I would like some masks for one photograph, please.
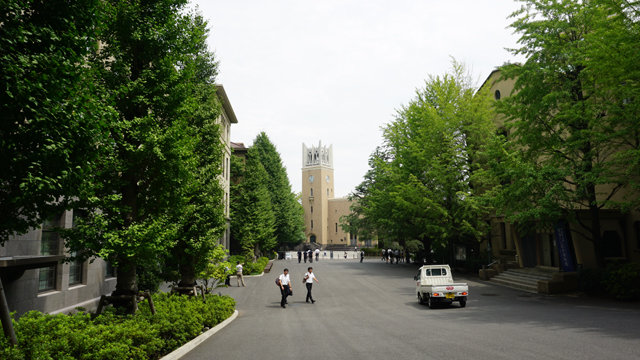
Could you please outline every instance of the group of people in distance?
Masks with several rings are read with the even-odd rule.
[[[386,249],[382,249],[381,253],[382,261],[386,261],[386,263],[393,263],[395,258],[395,263],[397,264],[400,262],[405,262],[404,251],[398,250],[399,249],[393,250],[389,248],[390,249],[384,250]]]
[[[281,292],[281,301],[280,306],[285,309],[288,302],[287,301],[287,297],[293,295],[292,288],[292,283],[290,277],[289,271],[286,267],[280,276],[276,280],[276,285],[280,288]],[[312,267],[308,267],[307,271],[303,277],[303,282],[307,289],[306,302],[316,303],[311,293],[313,281],[319,282],[314,273]]]
[[[308,258],[310,263],[313,263],[313,257],[315,254],[315,260],[317,261],[319,260],[320,250],[315,248],[315,252],[309,249],[305,251],[298,250],[297,255],[299,264],[304,256],[304,262],[306,263]]]

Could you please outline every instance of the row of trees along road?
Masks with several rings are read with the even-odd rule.
[[[259,256],[272,254],[275,249],[293,247],[305,239],[303,209],[295,193],[292,192],[285,167],[277,150],[263,131],[256,138],[247,153],[246,158],[232,157],[231,170],[231,175],[234,182],[231,187],[231,196],[234,200],[231,204],[231,227],[232,247],[236,247],[249,259]]]
[[[605,208],[624,212],[638,208],[640,201],[640,7],[638,2],[611,0],[569,1],[525,0],[521,9],[513,14],[512,28],[521,35],[518,48],[510,51],[527,58],[523,64],[501,66],[503,79],[516,78],[514,94],[497,102],[487,102],[489,95],[480,90],[474,97],[460,67],[454,63],[452,74],[429,79],[413,100],[399,110],[397,119],[384,128],[384,143],[370,157],[370,169],[353,194],[355,215],[346,221],[361,233],[376,233],[382,238],[403,241],[417,239],[423,242],[427,250],[481,238],[485,231],[483,219],[490,213],[502,214],[525,234],[533,224],[549,226],[561,219],[573,222],[586,238],[593,240],[595,255],[599,265],[604,263],[599,213]],[[492,121],[497,114],[504,116],[506,129],[497,129]],[[589,216],[579,217],[580,210],[586,210]]]
[[[160,269],[166,270],[162,279],[180,278],[183,285],[194,285],[196,275],[206,264],[223,230],[223,194],[218,181],[221,171],[222,155],[217,118],[221,112],[214,82],[218,65],[206,45],[207,25],[200,15],[188,10],[186,0],[167,0],[136,2],[114,0],[73,2],[54,1],[7,1],[0,15],[0,47],[2,90],[0,94],[1,131],[0,156],[3,170],[0,176],[0,242],[4,243],[10,235],[25,232],[60,210],[74,208],[76,227],[63,233],[66,246],[81,258],[102,257],[117,266],[117,284],[113,296],[137,294],[139,273],[160,275]]]

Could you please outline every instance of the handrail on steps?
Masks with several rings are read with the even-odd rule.
[[[484,265],[482,266],[483,270],[491,267],[496,264],[499,264],[500,263],[500,259],[498,259],[494,261],[487,265]]]

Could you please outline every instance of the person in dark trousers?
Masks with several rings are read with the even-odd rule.
[[[313,263],[313,253],[309,248],[308,252],[308,256],[310,263]]]
[[[316,302],[315,301],[312,296],[311,292],[313,283],[314,280],[319,283],[319,280],[316,278],[312,267],[309,267],[307,273],[305,273],[303,281],[304,280],[307,290],[306,301],[308,304],[310,300],[312,304]]]
[[[282,308],[286,308],[287,301],[287,297],[291,295],[292,295],[292,290],[290,278],[288,269],[286,267],[283,271],[283,272],[284,273],[279,276],[280,283],[281,295],[282,296],[280,304]]]
[[[362,264],[365,254],[366,253],[362,250],[361,249],[360,256],[360,261]]]
[[[307,262],[307,258],[308,256],[307,251],[304,251],[303,257],[304,255],[304,260],[305,264]]]
[[[297,253],[298,261],[300,264],[301,262],[302,254],[300,250],[299,249]]]
[[[230,278],[231,274],[230,269],[229,267],[225,267],[225,273],[226,275],[224,284],[228,286],[232,286],[230,284]]]

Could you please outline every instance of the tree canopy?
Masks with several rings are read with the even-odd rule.
[[[379,237],[404,243],[409,240],[420,240],[428,250],[445,248],[453,242],[477,241],[483,232],[482,207],[477,200],[471,180],[479,158],[478,151],[485,139],[493,134],[490,105],[486,97],[476,97],[462,66],[454,62],[452,72],[443,76],[430,77],[407,105],[401,107],[395,120],[384,127],[383,132],[385,143],[372,154],[369,163],[371,168],[352,196],[356,203],[352,210],[365,230],[374,228]]]
[[[10,235],[27,232],[29,228],[38,226],[47,217],[62,210],[79,194],[78,190],[85,177],[93,171],[92,165],[97,155],[95,149],[103,142],[108,122],[113,114],[102,101],[101,89],[95,85],[93,69],[84,65],[88,56],[97,50],[101,24],[102,2],[91,0],[71,3],[67,1],[12,1],[4,1],[0,13],[0,79],[2,86],[0,93],[0,163],[3,170],[0,177],[0,246]]]
[[[527,59],[523,64],[503,66],[503,78],[516,78],[514,93],[497,104],[497,110],[505,116],[508,134],[503,146],[493,153],[492,169],[502,183],[494,192],[494,205],[512,221],[523,227],[535,222],[549,224],[563,218],[579,224],[587,237],[593,240],[597,259],[602,265],[603,253],[600,224],[600,210],[604,208],[626,210],[638,207],[638,151],[640,147],[640,121],[637,115],[640,96],[638,58],[639,31],[637,9],[625,1],[608,0],[574,1],[537,1],[527,0],[519,11],[515,12],[512,28],[521,35],[518,48],[512,50],[514,54],[524,55]],[[588,216],[580,215],[581,210],[588,211]]]
[[[105,2],[104,29],[100,36],[101,48],[89,58],[90,66],[98,72],[98,85],[105,90],[108,103],[118,115],[109,123],[108,139],[100,147],[95,170],[87,179],[81,199],[87,216],[68,236],[68,246],[86,256],[99,256],[112,262],[118,267],[115,295],[130,295],[137,293],[138,285],[136,279],[138,270],[157,271],[166,264],[168,254],[184,256],[175,260],[188,282],[207,262],[201,258],[208,254],[222,228],[222,194],[217,180],[221,167],[219,131],[215,121],[220,112],[215,95],[214,80],[217,66],[206,46],[207,26],[200,16],[186,11],[186,1],[168,0],[141,3],[116,0]]]
[[[264,132],[261,132],[254,141],[252,147],[255,154],[267,172],[269,180],[266,184],[269,192],[273,209],[276,214],[276,224],[275,233],[278,246],[283,247],[295,246],[305,239],[304,226],[303,208],[297,200],[296,194],[292,192],[286,169],[282,164],[282,160],[275,146]]]

